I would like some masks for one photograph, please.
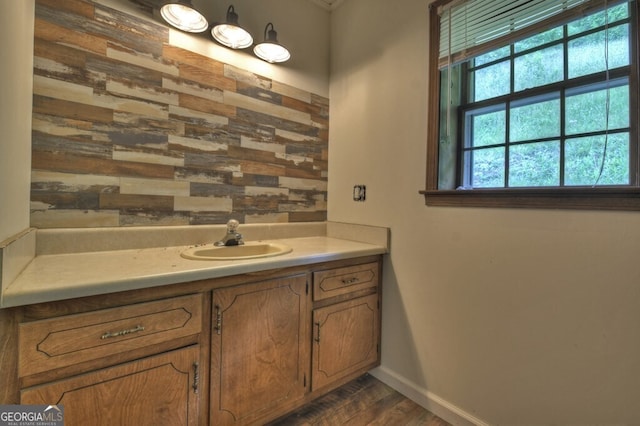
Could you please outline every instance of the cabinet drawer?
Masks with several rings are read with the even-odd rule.
[[[101,358],[168,341],[173,339],[199,334],[202,328],[202,296],[198,294],[187,296],[96,311],[19,324],[19,376],[22,377]]]
[[[377,286],[378,284],[378,272],[379,264],[376,262],[365,264],[333,269],[322,271],[314,272],[313,282],[314,284],[314,300],[321,300]]]

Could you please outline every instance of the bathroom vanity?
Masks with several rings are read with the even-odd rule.
[[[289,254],[266,259],[212,262],[184,259],[178,255],[186,247],[150,248],[135,251],[137,260],[127,265],[131,289],[119,290],[121,270],[93,282],[88,278],[105,272],[90,265],[94,256],[110,257],[103,268],[109,269],[122,257],[134,255],[122,250],[97,253],[75,253],[54,259],[43,256],[20,275],[13,299],[16,306],[0,309],[0,368],[6,386],[0,394],[2,404],[57,404],[65,407],[65,425],[231,425],[262,424],[279,417],[379,365],[381,273],[384,246],[323,236],[279,240],[293,248]],[[34,283],[31,275],[42,274],[50,262],[82,262],[86,264],[75,267],[77,275],[55,290],[27,291]],[[159,272],[151,276],[143,274],[155,262]],[[58,300],[35,301],[40,297],[54,298]],[[79,297],[66,297],[75,291]],[[105,291],[115,286],[119,291]]]

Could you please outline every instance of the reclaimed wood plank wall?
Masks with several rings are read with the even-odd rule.
[[[329,106],[328,99],[169,44],[169,28],[155,21],[141,19],[87,0],[37,0],[35,12],[32,147],[31,225],[40,228],[69,227],[179,225],[224,223],[232,217],[244,223],[326,221]]]

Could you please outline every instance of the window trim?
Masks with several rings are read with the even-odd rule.
[[[550,188],[512,188],[457,190],[446,190],[438,189],[438,156],[440,114],[439,47],[439,25],[438,8],[453,0],[437,0],[430,5],[429,18],[428,100],[427,105],[430,117],[428,121],[427,132],[426,187],[418,192],[425,197],[425,204],[429,206],[458,207],[540,208],[545,209],[623,210],[634,211],[640,210],[640,174],[632,175],[633,182],[631,186],[568,187]],[[638,106],[639,91],[638,54],[639,1],[634,1],[630,7],[632,25],[631,29],[632,47],[637,59],[630,64],[630,76],[636,77],[630,80],[630,120],[631,134],[638,138],[638,128],[640,121],[640,112]],[[630,156],[635,159],[636,171],[640,170],[640,154],[638,150],[639,140],[631,146]],[[562,24],[555,19],[548,26]]]

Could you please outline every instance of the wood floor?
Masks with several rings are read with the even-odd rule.
[[[369,425],[392,426],[414,425],[435,426],[450,426],[449,424],[370,375],[367,374],[302,407],[288,416],[270,424],[269,426],[315,425],[338,426],[347,425],[352,426]]]

